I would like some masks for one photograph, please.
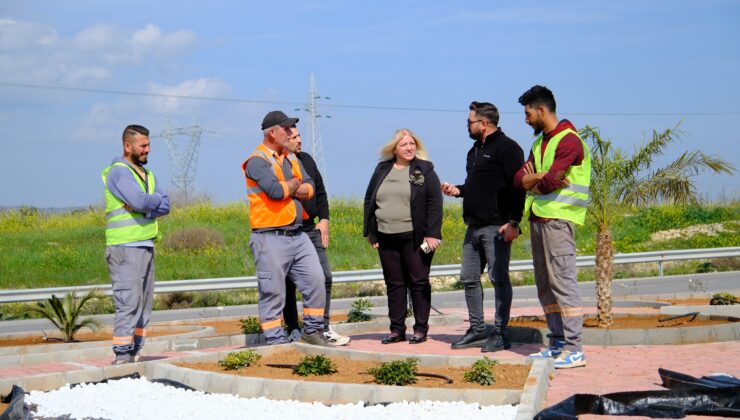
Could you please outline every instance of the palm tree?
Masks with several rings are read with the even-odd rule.
[[[632,156],[613,146],[610,140],[602,138],[598,129],[587,126],[580,131],[582,138],[591,144],[592,164],[591,191],[591,203],[587,212],[596,224],[596,244],[597,314],[599,327],[604,329],[612,325],[612,314],[613,246],[611,228],[613,221],[626,208],[654,203],[665,202],[680,204],[696,203],[697,193],[691,178],[705,170],[720,173],[732,174],[735,169],[732,165],[716,157],[704,155],[701,151],[685,152],[674,161],[659,169],[651,169],[654,158],[661,155],[682,133],[678,129],[680,122],[672,129],[667,129],[662,132],[653,131],[652,138],[635,149]]]
[[[93,289],[79,299],[74,292],[67,293],[62,300],[54,295],[46,301],[38,302],[36,307],[31,308],[32,311],[40,314],[47,319],[62,333],[64,342],[73,342],[75,334],[83,327],[88,328],[95,332],[103,325],[99,320],[92,318],[80,319],[81,312],[85,305],[91,300],[101,298],[102,296],[97,289]]]

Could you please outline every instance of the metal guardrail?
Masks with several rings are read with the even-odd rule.
[[[657,251],[650,252],[618,254],[614,255],[614,264],[659,263],[659,276],[663,275],[663,262],[697,259],[707,259],[733,257],[740,257],[740,247]],[[165,281],[155,282],[155,293],[204,291],[254,288],[258,287],[256,276],[240,277]],[[73,291],[81,293],[97,288],[104,294],[112,295],[111,284],[99,285],[74,286],[36,289],[0,290],[0,303],[35,301],[47,299],[54,295],[61,296]],[[333,272],[333,283],[350,283],[383,280],[382,270],[378,269],[342,271]],[[432,266],[430,277],[459,275],[461,266],[457,264]],[[510,262],[510,271],[530,271],[534,269],[532,260],[516,260]],[[576,257],[576,263],[577,267],[589,267],[595,265],[595,255]]]

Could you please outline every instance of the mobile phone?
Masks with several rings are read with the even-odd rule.
[[[420,249],[425,253],[428,253],[432,251],[430,247],[426,241],[425,241],[420,245]]]

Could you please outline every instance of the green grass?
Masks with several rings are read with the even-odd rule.
[[[93,208],[60,214],[46,214],[30,208],[0,212],[0,273],[0,288],[11,289],[98,284],[110,282],[104,258],[104,238],[105,220],[103,209]],[[218,232],[224,237],[224,245],[191,250],[173,250],[160,245],[156,250],[156,276],[158,280],[230,277],[254,275],[254,263],[248,245],[248,206],[242,202],[216,206],[205,202],[175,208],[170,215],[160,220],[160,229],[165,236],[187,227],[204,227]],[[662,249],[699,248],[740,246],[740,202],[721,205],[677,206],[658,206],[641,209],[618,219],[612,229],[618,252],[638,252]],[[331,240],[328,252],[333,271],[379,268],[377,252],[370,247],[362,234],[362,204],[358,201],[332,200]],[[435,255],[434,264],[460,264],[460,250],[465,231],[459,203],[444,205],[443,243]],[[715,236],[701,235],[652,243],[650,234],[661,230],[721,222],[728,231]],[[595,226],[589,224],[577,229],[576,241],[579,254],[584,255],[594,253]],[[528,224],[522,223],[523,235],[513,243],[512,259],[531,259]],[[524,275],[522,282],[529,283],[531,276]],[[580,279],[588,277],[586,270]]]

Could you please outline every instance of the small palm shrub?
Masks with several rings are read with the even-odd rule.
[[[367,372],[373,376],[376,383],[386,385],[392,385],[403,386],[416,383],[416,378],[418,358],[413,357],[402,360],[381,363],[379,367],[371,368]]]
[[[47,319],[62,333],[63,341],[67,343],[75,341],[75,336],[80,329],[84,328],[88,328],[94,332],[98,331],[102,324],[99,320],[92,318],[81,319],[81,314],[86,304],[91,301],[99,299],[103,297],[97,289],[93,289],[80,298],[73,292],[66,294],[62,300],[55,295],[45,301],[37,302],[36,306],[31,308],[30,310],[41,315],[42,317]]]
[[[367,298],[361,298],[354,301],[348,314],[347,323],[361,322],[368,321],[373,319],[373,315],[366,312],[374,306]]]
[[[492,370],[493,366],[497,365],[497,361],[485,357],[477,361],[471,366],[471,368],[464,373],[464,382],[475,383],[482,385],[489,386],[495,384],[495,378]]]
[[[257,334],[262,332],[262,330],[259,318],[255,316],[250,316],[240,320],[242,332],[247,335],[252,334]]]
[[[219,365],[227,370],[237,370],[254,365],[263,357],[252,349],[248,349],[242,351],[229,353],[224,359],[218,362]]]
[[[737,297],[729,293],[724,292],[720,292],[713,295],[710,301],[710,305],[733,305],[738,301]]]
[[[305,356],[298,365],[293,368],[293,373],[302,376],[317,375],[315,376],[330,375],[337,372],[336,367],[332,360],[323,355],[318,355],[314,356]]]

